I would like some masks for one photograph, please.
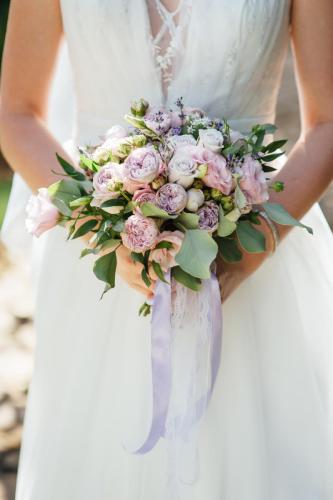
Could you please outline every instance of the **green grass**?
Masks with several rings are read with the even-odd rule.
[[[11,187],[11,180],[9,179],[7,180],[1,180],[0,183],[0,228],[1,228],[4,216],[8,201],[10,191]]]

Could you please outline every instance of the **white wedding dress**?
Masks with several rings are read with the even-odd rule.
[[[199,427],[198,444],[200,467],[197,481],[191,485],[179,483],[179,500],[328,500],[333,498],[333,237],[319,207],[315,205],[303,219],[314,229],[313,237],[301,229],[293,229],[271,258],[233,294],[223,307],[224,320],[221,365],[212,399]],[[45,235],[38,282],[36,320],[37,342],[34,373],[30,388],[19,467],[16,500],[168,500],[168,458],[165,440],[161,440],[151,452],[142,456],[131,455],[122,445],[130,433],[144,437],[151,419],[150,327],[148,318],[140,319],[136,313],[143,298],[119,279],[116,288],[99,301],[103,285],[94,278],[90,256],[79,261],[81,242],[66,242],[63,230],[59,228]],[[256,122],[274,122],[276,100],[288,43],[290,2],[286,0],[183,0],[176,20],[180,28],[176,29],[166,11],[159,11],[167,23],[162,38],[172,33],[172,42],[167,59],[153,53],[149,12],[146,0],[62,0],[63,21],[73,69],[77,103],[75,143],[93,142],[112,124],[121,123],[131,100],[143,96],[155,105],[162,101],[171,105],[182,95],[186,104],[201,107],[211,115],[227,117],[235,128],[245,132]]]

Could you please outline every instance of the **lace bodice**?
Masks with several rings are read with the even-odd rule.
[[[201,107],[212,115],[226,117],[240,129],[245,131],[255,122],[274,120],[276,100],[284,62],[288,40],[290,0],[184,0],[180,0],[176,12],[170,13],[160,0],[61,0],[64,29],[68,44],[74,75],[77,106],[77,141],[88,142],[95,140],[110,124],[122,122],[131,100],[142,96],[154,104],[173,104],[178,97],[182,96],[186,104]],[[161,23],[152,25],[152,13]]]

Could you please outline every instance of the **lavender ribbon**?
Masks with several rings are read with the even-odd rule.
[[[132,453],[139,454],[144,454],[152,450],[161,437],[165,437],[165,428],[168,411],[171,389],[171,348],[170,344],[172,335],[171,326],[171,285],[158,280],[156,284],[154,297],[151,330],[151,355],[152,375],[153,409],[151,426],[147,437],[142,445]],[[219,286],[216,276],[212,274],[207,287],[196,293],[210,293],[210,301],[211,307],[210,311],[211,337],[210,362],[211,368],[211,379],[208,391],[196,403],[194,408],[188,410],[188,414],[175,417],[176,428],[183,432],[188,431],[204,414],[212,395],[220,363],[220,358],[222,335],[222,311]],[[186,425],[186,429],[178,427],[181,421]],[[170,279],[170,272],[166,277],[168,282]]]

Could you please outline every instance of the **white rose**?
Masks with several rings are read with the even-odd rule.
[[[185,188],[189,188],[192,184],[196,176],[198,171],[197,166],[197,162],[187,154],[182,152],[182,148],[180,148],[173,157],[169,163],[168,168],[168,176],[169,182],[179,184]]]
[[[101,162],[106,162],[109,158],[110,154],[110,150],[105,147],[104,144],[96,148],[96,150],[92,153],[92,157],[93,161],[99,164]]]
[[[204,202],[204,194],[202,190],[198,189],[191,188],[187,193],[187,202],[186,207],[189,211],[193,212],[197,212],[200,206],[202,206]]]
[[[192,135],[188,134],[183,134],[185,135],[178,135],[170,136],[167,140],[167,144],[171,146],[172,148],[177,149],[183,146],[192,145],[196,145],[196,141]]]
[[[216,153],[220,152],[223,145],[223,136],[221,132],[213,128],[206,129],[199,129],[199,144],[207,149],[211,150],[212,152]]]

